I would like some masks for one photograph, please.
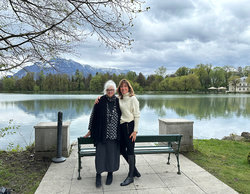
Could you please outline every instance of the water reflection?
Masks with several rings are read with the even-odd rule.
[[[250,96],[242,97],[241,98],[237,97],[204,97],[200,96],[198,97],[171,98],[159,99],[147,99],[139,98],[142,105],[143,103],[143,108],[145,105],[149,108],[155,111],[156,114],[161,117],[166,116],[166,109],[173,110],[177,115],[181,117],[189,115],[194,115],[196,119],[210,119],[216,117],[220,117],[229,118],[233,115],[248,117],[250,114]]]
[[[158,118],[182,118],[189,119],[194,121],[194,137],[203,138],[220,137],[224,135],[228,135],[233,132],[242,131],[239,127],[239,123],[245,127],[243,131],[250,131],[249,127],[246,125],[250,114],[250,95],[138,95],[138,99],[140,103],[141,116],[139,124],[140,134],[158,134]],[[32,142],[34,138],[34,133],[33,126],[40,122],[57,121],[57,115],[58,111],[63,111],[63,121],[71,121],[70,130],[71,140],[75,140],[79,136],[85,133],[87,130],[89,118],[93,105],[97,95],[34,95],[0,94],[0,128],[5,127],[9,119],[13,119],[21,126],[22,138],[29,138]],[[0,149],[7,146],[7,140],[2,138],[0,141]],[[19,135],[8,137],[12,140],[15,139],[15,141],[22,145]]]
[[[146,99],[147,95],[143,96],[139,96],[138,98],[140,102],[140,110],[149,109],[153,111],[157,116],[162,117],[166,116],[167,110],[171,110],[175,112],[179,117],[190,115],[194,115],[196,119],[210,119],[216,117],[220,117],[229,118],[234,115],[239,116],[248,117],[250,114],[250,97],[220,97],[187,97],[181,98],[177,96],[177,98],[171,98],[167,97],[165,98],[160,96],[157,98],[147,98]],[[57,112],[62,111],[65,120],[69,120],[76,119],[84,115],[89,115],[92,109],[94,103],[93,99],[52,99],[47,100],[36,100],[14,101],[0,102],[0,107],[5,107],[14,106],[17,108],[30,115],[34,115],[36,117],[43,117],[45,116],[48,120],[55,121],[57,120]]]
[[[36,117],[46,117],[48,120],[55,121],[57,120],[57,112],[62,110],[63,114],[63,119],[65,120],[69,120],[76,119],[83,115],[89,115],[92,109],[94,101],[92,100],[66,99],[62,99],[54,100],[56,99],[52,100],[34,100],[11,102],[5,102],[5,106],[8,106],[10,103],[20,109],[24,112],[28,114],[34,115]]]

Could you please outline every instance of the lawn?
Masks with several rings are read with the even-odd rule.
[[[0,187],[3,186],[8,189],[11,189],[11,193],[30,194],[35,192],[37,188],[49,166],[50,161],[39,161],[34,159],[34,153],[27,151],[0,151]]]
[[[250,151],[250,142],[238,141],[223,140],[213,139],[208,140],[194,140],[194,152],[190,152],[183,154],[187,157],[205,169],[219,179],[240,193],[246,193],[244,194],[250,193],[250,165],[248,162],[247,158]]]

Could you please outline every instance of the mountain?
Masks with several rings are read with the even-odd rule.
[[[126,74],[130,70],[125,70],[110,68],[96,68],[89,65],[83,65],[72,60],[68,60],[60,58],[55,58],[57,59],[52,59],[48,62],[50,63],[45,63],[37,62],[30,66],[25,67],[25,69],[20,70],[12,76],[18,76],[16,77],[21,78],[24,76],[29,72],[34,72],[35,79],[42,70],[45,75],[52,74],[66,74],[70,76],[76,75],[75,74],[76,70],[78,70],[83,73],[83,74],[86,78],[89,74],[94,75],[98,72],[103,74],[106,73],[113,74],[117,74],[117,75],[122,73]]]

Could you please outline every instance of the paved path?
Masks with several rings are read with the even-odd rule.
[[[82,158],[83,169],[81,171],[82,180],[77,180],[78,171],[77,170],[78,165],[77,162],[77,146],[74,146],[70,156],[64,163],[52,163],[42,180],[35,194],[71,194],[94,193],[109,193],[114,194],[118,193],[145,194],[177,194],[182,193],[189,194],[208,193],[233,194],[237,192],[191,161],[182,155],[180,155],[181,175],[177,175],[176,159],[174,155],[171,155],[170,165],[166,165],[167,159],[167,154],[139,155],[136,156],[136,165],[142,176],[139,178],[135,178],[134,183],[121,188],[120,184],[126,177],[128,173],[128,166],[125,160],[121,157],[120,169],[113,174],[113,182],[110,186],[105,185],[106,177],[106,173],[102,173],[102,182],[103,184],[101,188],[95,188],[95,173],[94,157],[86,157]]]

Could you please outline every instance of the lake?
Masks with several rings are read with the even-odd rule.
[[[246,94],[218,94],[200,95],[137,95],[140,105],[141,114],[139,126],[139,134],[159,134],[159,127],[158,118],[182,118],[194,121],[194,138],[206,139],[213,138],[221,138],[232,133],[239,134],[244,131],[250,132],[250,95]],[[70,121],[70,138],[71,142],[75,141],[78,137],[84,135],[87,131],[89,118],[94,102],[98,95],[48,95],[26,94],[2,94],[0,96],[0,128],[7,127],[10,119],[13,119],[14,124],[20,126],[16,134],[6,136],[0,139],[0,149],[6,149],[9,143],[16,142],[15,146],[18,144],[23,147],[30,144],[34,141],[34,126],[40,122],[57,122],[57,115],[58,111],[63,111],[63,121]]]

